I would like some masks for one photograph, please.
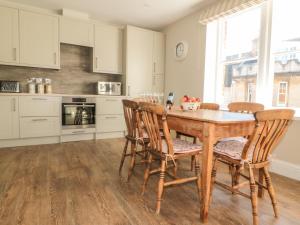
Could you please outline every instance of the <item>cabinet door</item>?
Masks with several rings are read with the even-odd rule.
[[[59,68],[59,54],[58,17],[36,13],[20,10],[19,14],[20,16],[20,64],[36,67],[55,68]]]
[[[19,125],[18,104],[18,97],[6,96],[0,96],[0,103],[1,107],[0,116],[0,139],[10,139],[19,138]]]
[[[103,25],[95,25],[95,36],[94,59],[94,72],[98,72],[114,74],[122,74],[122,63],[123,63],[122,59],[123,49],[123,33],[122,29],[113,26]]]
[[[89,23],[84,21],[76,20],[77,19],[63,18],[64,17],[60,18],[60,41],[63,43],[73,44],[76,45],[92,47],[94,46],[94,28],[92,23]]]
[[[154,33],[153,38],[153,74],[164,74],[164,70],[165,54],[165,38],[163,33],[157,32],[152,32]]]
[[[130,26],[127,26],[126,37],[126,70],[127,88],[126,93],[130,96],[137,97],[143,93],[152,91],[152,69],[153,65],[152,61],[153,55],[153,33],[152,31],[134,27]]]
[[[123,114],[123,109],[122,98],[116,97],[108,97],[104,98],[100,97],[101,98],[97,98],[96,107],[96,114],[99,115],[108,115],[106,114],[112,115],[119,114]]]
[[[12,8],[0,7],[0,28],[1,32],[0,39],[0,62],[5,64],[6,63],[18,63],[19,61],[19,49],[18,18],[18,10]]]

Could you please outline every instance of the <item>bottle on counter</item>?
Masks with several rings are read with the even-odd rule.
[[[44,79],[45,81],[45,93],[47,94],[51,94],[52,92],[52,84],[50,83],[52,83],[51,79],[46,78]]]
[[[33,94],[37,93],[36,92],[36,89],[35,78],[31,78],[27,80],[28,89],[28,93]]]
[[[40,94],[44,94],[45,93],[43,81],[43,78],[36,78],[36,83],[37,93]]]

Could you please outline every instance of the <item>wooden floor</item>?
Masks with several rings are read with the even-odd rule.
[[[126,183],[124,178],[127,173],[127,164],[123,171],[124,179],[118,176],[118,169],[121,152],[124,143],[122,139],[76,142],[52,145],[20,147],[0,150],[0,225],[80,225],[129,224],[201,224],[199,218],[199,203],[194,183],[174,188],[168,188],[165,193],[160,216],[154,215],[157,178],[156,176],[151,177],[147,191],[144,197],[140,195],[142,180],[143,166],[137,167],[130,183]],[[261,225],[267,225],[280,224],[284,225],[295,224],[300,224],[300,183],[274,174],[273,179],[277,193],[279,203],[280,219],[274,219],[272,209],[268,195],[259,200],[259,216]],[[210,209],[209,224],[216,225],[245,224],[252,224],[251,209],[250,201],[243,197],[234,195],[216,186],[213,195],[213,201]],[[189,161],[180,163],[180,167],[188,174]],[[228,177],[228,170],[223,169],[217,178],[224,179]]]

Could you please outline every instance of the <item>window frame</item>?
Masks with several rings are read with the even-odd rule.
[[[280,81],[278,86],[277,97],[277,104],[275,104],[279,107],[287,107],[286,104],[287,106],[288,93],[288,89],[289,85],[287,81]],[[283,94],[285,95],[285,100],[283,104],[280,103],[280,95]],[[280,92],[281,88],[281,84],[285,84],[285,93],[282,93]]]

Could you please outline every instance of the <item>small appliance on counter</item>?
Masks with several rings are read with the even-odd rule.
[[[0,92],[11,93],[19,93],[20,91],[20,82],[16,81],[10,81],[4,80],[0,80]]]
[[[98,81],[97,86],[97,94],[100,95],[121,95],[121,82],[104,82]]]

